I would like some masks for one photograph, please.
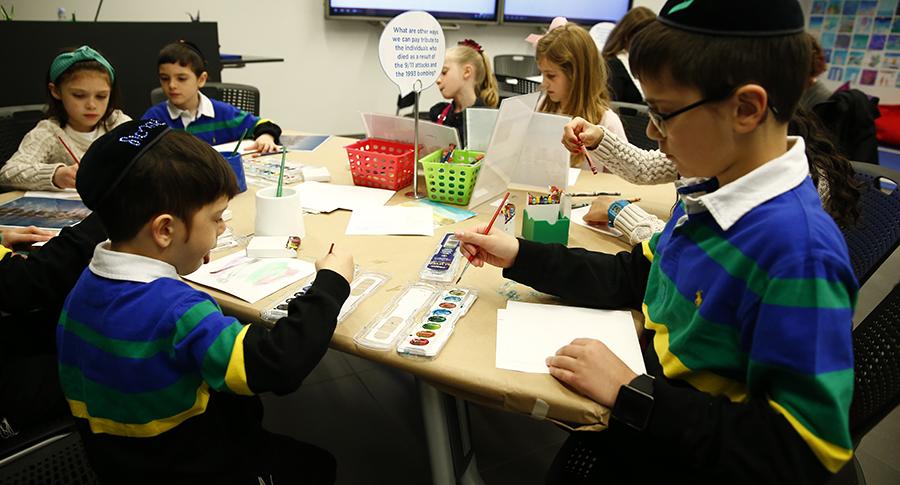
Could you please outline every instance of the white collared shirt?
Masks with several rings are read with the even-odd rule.
[[[201,116],[206,116],[211,118],[215,117],[214,107],[210,99],[201,92],[198,92],[200,100],[197,112],[195,113],[188,110],[182,110],[171,103],[171,101],[167,101],[166,105],[170,118],[173,120],[180,118],[185,129],[193,122],[197,120]]]
[[[798,186],[809,176],[809,168],[805,152],[805,144],[802,138],[789,136],[787,140],[789,148],[784,154],[766,163],[736,180],[709,193],[679,195],[685,206],[685,212],[689,214],[704,211],[708,211],[723,230],[728,230],[744,215],[756,207]],[[676,189],[700,183],[707,179],[699,178],[676,180]]]
[[[89,268],[91,272],[98,276],[109,279],[144,283],[148,283],[160,278],[169,278],[180,280],[175,267],[165,262],[151,258],[134,254],[110,250],[110,241],[106,241],[96,246]]]

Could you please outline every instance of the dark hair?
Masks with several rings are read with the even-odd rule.
[[[157,67],[163,64],[168,64],[173,63],[191,69],[198,77],[207,70],[205,58],[199,48],[194,44],[188,41],[180,41],[168,44],[161,49],[158,56]]]
[[[206,143],[183,131],[172,131],[166,134],[137,160],[108,198],[96,211],[112,241],[122,241],[132,239],[148,221],[161,214],[171,214],[178,217],[185,223],[189,234],[193,215],[204,206],[214,202],[222,196],[233,198],[238,192],[236,177],[230,166],[221,155]]]
[[[698,34],[669,27],[655,20],[634,36],[629,53],[630,68],[638,79],[645,78],[659,79],[668,72],[673,80],[685,86],[697,88],[705,98],[723,98],[739,86],[750,83],[758,84],[766,90],[769,104],[777,120],[783,123],[789,121],[808,82],[811,50],[805,33],[767,37],[732,37]]]
[[[859,215],[859,210],[857,204],[860,194],[854,171],[849,161],[842,155],[832,142],[827,131],[814,113],[799,106],[788,126],[788,133],[803,137],[811,176],[817,187],[823,177],[827,185],[827,195],[822,201],[824,209],[828,212],[838,225],[844,227],[854,224]]]
[[[77,73],[83,71],[94,71],[104,74],[110,83],[110,92],[106,110],[100,118],[96,126],[107,123],[113,111],[120,108],[121,96],[118,87],[118,75],[115,80],[110,80],[110,76],[105,66],[94,60],[75,62],[53,81],[51,79],[49,66],[46,75],[45,86],[47,86],[48,104],[47,116],[57,120],[64,129],[68,122],[68,115],[62,101],[54,97],[48,85],[53,82],[59,92],[62,85],[68,81]],[[70,47],[59,50],[54,56],[54,60],[60,54],[76,51],[76,47]],[[107,131],[113,127],[106,125]]]
[[[610,32],[602,49],[601,55],[605,58],[611,58],[615,56],[620,52],[629,50],[631,41],[635,34],[653,22],[656,18],[656,14],[650,9],[646,7],[635,7],[628,11]]]

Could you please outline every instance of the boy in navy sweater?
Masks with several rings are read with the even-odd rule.
[[[182,41],[166,45],[160,52],[158,59],[158,73],[160,84],[168,100],[154,105],[144,113],[143,118],[164,120],[170,127],[184,130],[213,145],[236,141],[246,129],[255,142],[246,149],[267,152],[276,151],[281,129],[270,120],[261,118],[241,110],[225,102],[208,98],[200,90],[206,83],[208,76],[205,59],[199,49],[190,42]]]
[[[635,36],[629,54],[630,67],[640,81],[651,113],[647,133],[673,162],[682,178],[676,184],[679,200],[664,230],[631,250],[614,255],[514,239],[501,232],[457,234],[474,266],[490,264],[504,268],[504,275],[580,306],[642,309],[645,335],[652,341],[643,351],[646,373],[638,376],[600,341],[578,338],[547,358],[549,374],[612,411],[608,430],[580,434],[583,445],[595,448],[597,483],[781,483],[802,484],[825,483],[852,458],[848,420],[854,382],[851,319],[858,289],[842,234],[822,207],[811,179],[802,138],[787,136],[787,127],[807,80],[811,54],[800,5],[794,0],[669,0],[655,21]],[[587,125],[583,122],[573,130],[576,138]],[[551,483],[566,483],[564,477],[550,476]]]
[[[353,269],[352,256],[335,251],[317,261],[318,275],[308,294],[291,302],[287,314],[270,330],[225,316],[211,296],[186,284],[178,276],[191,273],[205,263],[224,228],[222,213],[237,190],[235,174],[220,155],[196,138],[154,119],[127,122],[95,142],[82,159],[77,187],[84,203],[99,216],[111,240],[96,247],[92,260],[65,301],[57,330],[60,384],[81,432],[92,465],[104,483],[258,483],[257,477],[268,483],[333,483],[336,462],[327,451],[261,429],[262,407],[256,394],[269,391],[282,394],[294,391],[327,351],[339,310],[349,293]]]

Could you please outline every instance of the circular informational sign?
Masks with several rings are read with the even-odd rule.
[[[420,11],[409,11],[396,16],[386,26],[379,41],[379,56],[382,67],[388,78],[400,88],[401,93],[424,90],[432,85],[438,78],[443,66],[445,51],[445,40],[441,26],[435,18],[426,12]]]

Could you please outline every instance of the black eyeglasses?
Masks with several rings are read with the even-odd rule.
[[[723,100],[729,97],[735,90],[729,90],[725,95],[706,98],[700,100],[675,111],[670,113],[660,113],[648,107],[648,114],[651,122],[663,137],[667,136],[664,122],[678,115],[689,111],[709,102],[715,102]]]

